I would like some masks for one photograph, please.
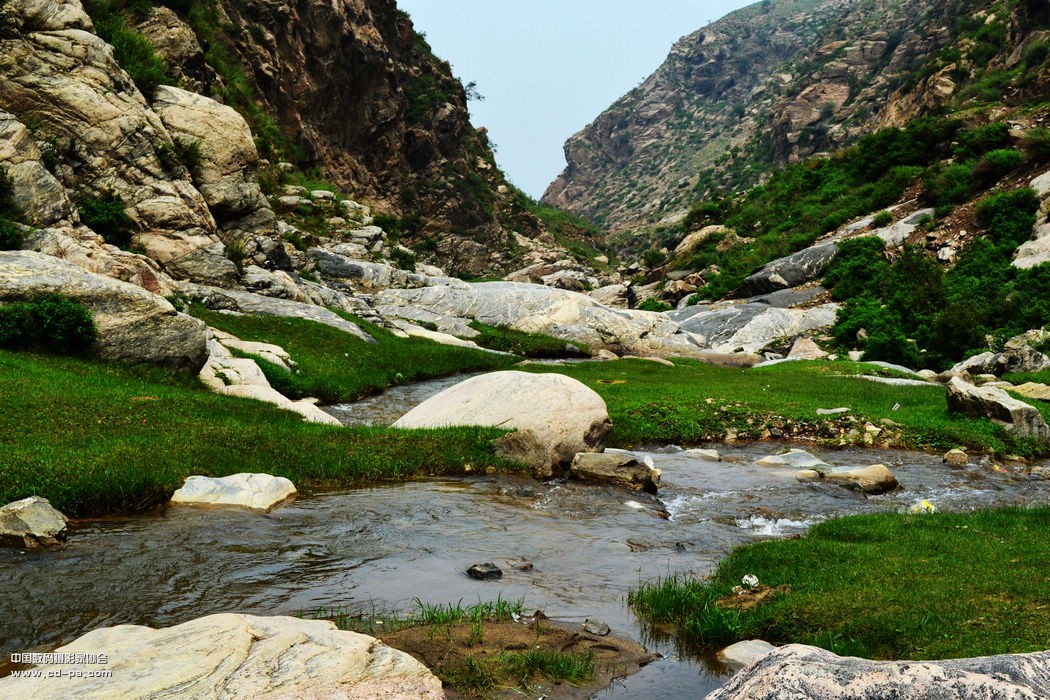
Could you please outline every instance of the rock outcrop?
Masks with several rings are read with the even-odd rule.
[[[205,325],[198,320],[177,312],[164,298],[131,284],[89,272],[76,265],[44,254],[27,251],[0,251],[0,302],[26,299],[38,294],[53,292],[80,301],[92,313],[98,333],[94,350],[104,359],[164,365],[197,372],[207,359]]]
[[[605,404],[599,395],[578,381],[559,374],[536,374],[517,371],[501,371],[470,378],[439,393],[412,409],[393,424],[394,428],[430,428],[450,426],[491,426],[516,431],[496,440],[497,448],[506,455],[529,464],[540,478],[564,473],[577,453],[595,451],[601,448],[604,437],[612,427]]]
[[[0,545],[27,548],[49,547],[61,544],[66,538],[66,528],[68,521],[65,515],[54,508],[47,499],[35,495],[0,507]]]
[[[42,678],[0,678],[0,696],[69,699],[128,697],[247,697],[276,700],[280,698],[414,698],[437,700],[444,697],[440,682],[427,668],[407,654],[391,648],[366,635],[337,630],[333,622],[283,617],[262,617],[229,613],[212,615],[163,629],[126,625],[97,629],[54,651],[61,654],[106,654],[106,664],[85,667],[83,663],[48,664]],[[87,671],[112,671],[111,677],[78,677],[71,683],[69,674]]]
[[[820,648],[794,644],[773,650],[730,679],[728,683],[708,696],[708,700],[771,700],[788,697],[815,700],[837,700],[873,698],[922,698],[930,700],[1034,700],[1050,696],[1050,652],[935,661],[872,661],[850,657],[841,657]]]
[[[739,304],[699,305],[675,311],[668,312],[668,316],[679,324],[682,329],[698,336],[714,351],[728,353],[737,352],[758,353],[774,340],[821,333],[829,329],[834,322],[839,306],[831,303],[804,309],[777,308],[764,303],[749,302]]]
[[[700,339],[682,329],[666,315],[660,313],[614,309],[603,305],[587,295],[539,285],[508,282],[466,283],[458,282],[411,289],[387,289],[375,296],[376,309],[382,316],[436,324],[439,330],[465,325],[464,320],[476,320],[493,326],[508,326],[526,332],[541,333],[586,346],[593,351],[605,348],[620,354],[667,356],[701,356],[705,347]]]

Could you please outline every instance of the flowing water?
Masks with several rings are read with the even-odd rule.
[[[1034,481],[985,463],[951,469],[934,456],[908,452],[867,450],[813,451],[835,465],[887,464],[907,490],[871,498],[836,486],[798,483],[788,471],[755,465],[755,460],[783,449],[776,443],[718,446],[724,461],[708,461],[699,454],[667,447],[646,452],[663,472],[659,501],[610,488],[505,477],[430,480],[308,495],[268,514],[174,507],[146,516],[111,518],[73,523],[67,547],[49,553],[0,550],[0,654],[60,644],[97,627],[125,623],[167,626],[219,611],[295,615],[335,604],[358,610],[410,610],[416,597],[431,604],[524,596],[527,607],[543,608],[550,617],[564,620],[605,619],[617,634],[643,639],[643,629],[622,602],[626,591],[640,582],[678,572],[709,573],[734,544],[802,532],[819,520],[850,513],[902,510],[924,497],[943,510],[965,511],[983,507],[1050,502],[1050,482]],[[725,679],[672,641],[647,641],[666,656],[598,697],[698,697]],[[462,573],[470,564],[495,561],[505,572],[501,581],[476,581]]]

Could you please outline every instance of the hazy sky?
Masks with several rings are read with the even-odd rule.
[[[562,145],[568,137],[592,121],[604,109],[647,77],[661,64],[675,40],[738,8],[752,4],[752,0],[398,0],[398,6],[412,16],[417,31],[423,32],[437,55],[452,64],[454,74],[465,83],[475,81],[484,101],[470,103],[473,125],[487,127],[500,165],[516,185],[537,199],[565,165]]]

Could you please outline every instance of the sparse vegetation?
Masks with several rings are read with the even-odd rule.
[[[123,12],[128,3],[117,0],[86,0],[84,7],[91,17],[97,34],[114,48],[114,59],[128,74],[143,95],[149,100],[158,86],[162,84],[172,84],[173,82],[162,59],[158,56],[154,47],[142,34],[128,24]]]

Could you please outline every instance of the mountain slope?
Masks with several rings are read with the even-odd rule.
[[[970,0],[767,0],[732,14],[678,40],[664,64],[638,87],[623,97],[565,144],[567,168],[549,187],[542,200],[589,218],[614,230],[681,218],[691,201],[715,187],[735,188],[758,181],[770,166],[796,161],[816,152],[842,147],[887,122],[886,101],[956,35],[959,18],[969,16],[981,3]]]

